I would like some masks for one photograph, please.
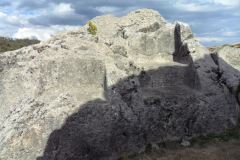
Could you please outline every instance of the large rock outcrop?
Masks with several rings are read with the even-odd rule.
[[[142,9],[130,13],[123,17],[115,17],[110,15],[97,17],[91,21],[98,27],[97,35],[93,36],[87,32],[88,25],[84,26],[78,30],[60,34],[45,42],[15,51],[0,54],[0,160],[30,160],[34,159],[43,160],[51,160],[56,159],[60,160],[71,159],[91,160],[104,159],[115,160],[124,155],[142,151],[147,144],[175,140],[186,139],[205,134],[221,132],[236,125],[238,117],[238,110],[237,97],[240,76],[238,63],[239,49],[236,57],[219,52],[219,54],[211,53],[194,38],[189,26],[181,22],[167,23],[158,12],[147,9]]]

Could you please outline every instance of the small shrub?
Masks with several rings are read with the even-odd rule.
[[[96,35],[97,33],[97,28],[95,24],[94,25],[91,21],[89,22],[88,23],[89,28],[88,26],[88,32],[93,35]]]
[[[20,48],[34,44],[36,44],[40,42],[39,40],[25,39],[15,39],[4,37],[0,37],[0,53],[3,52],[9,51],[16,50]]]
[[[235,128],[226,130],[224,133],[216,134],[209,134],[204,136],[200,136],[192,139],[191,142],[193,144],[197,144],[202,145],[215,141],[213,140],[223,141],[236,140],[240,140],[240,122],[238,122],[238,124]]]

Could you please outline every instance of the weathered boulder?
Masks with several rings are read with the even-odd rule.
[[[226,45],[224,46],[218,47],[213,51],[212,56],[215,62],[218,66],[218,70],[216,71],[218,75],[218,78],[219,82],[227,87],[231,93],[235,94],[237,98],[238,102],[240,102],[240,71],[239,73],[240,67],[240,48],[237,48],[233,46]]]
[[[15,51],[0,54],[0,159],[38,160],[65,159],[98,160],[115,160],[124,155],[142,151],[147,144],[168,141],[186,139],[205,134],[221,132],[236,125],[238,117],[237,90],[233,93],[229,87],[229,83],[236,88],[239,80],[239,70],[233,62],[238,60],[234,56],[226,58],[224,53],[219,52],[219,57],[212,54],[194,38],[190,28],[187,24],[177,22],[172,24],[165,21],[158,12],[147,9],[142,9],[130,13],[123,17],[106,16],[96,17],[91,21],[97,26],[98,30],[96,37],[87,32],[87,25],[77,30],[60,34],[45,42]],[[227,73],[226,83],[222,81],[224,74],[220,75],[220,69]],[[234,83],[230,80],[234,76]]]

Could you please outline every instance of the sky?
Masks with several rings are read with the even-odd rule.
[[[0,36],[5,36],[15,38],[36,38],[42,40],[46,40],[58,32],[65,30],[69,30],[78,28],[94,17],[105,14],[112,14],[118,16],[124,15],[131,11],[141,8],[149,8],[157,10],[168,22],[182,21],[190,25],[195,36],[205,45],[210,46],[240,42],[240,0],[0,0]]]

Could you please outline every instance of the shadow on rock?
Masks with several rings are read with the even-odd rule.
[[[164,66],[154,70],[143,71],[138,75],[133,75],[121,80],[115,86],[105,86],[105,101],[99,99],[91,101],[79,107],[79,111],[69,117],[61,128],[52,132],[48,140],[43,156],[36,159],[39,160],[113,160],[118,159],[123,155],[133,154],[143,150],[148,144],[174,140],[180,140],[210,133],[218,133],[235,126],[238,118],[237,105],[236,97],[238,97],[239,90],[228,84],[221,71],[218,62],[221,61],[230,70],[239,75],[238,71],[216,56],[208,56],[194,63],[189,52],[188,45],[182,42],[180,25],[177,24],[174,32],[175,38],[175,51],[173,54],[173,61],[176,62],[169,66]],[[208,66],[210,62],[213,66]]]
[[[222,60],[219,60],[217,56],[207,57],[194,63],[189,52],[188,45],[183,43],[181,37],[181,27],[177,24],[174,31],[175,39],[175,51],[173,54],[174,65],[161,67],[155,70],[143,71],[138,75],[133,75],[121,80],[114,86],[105,86],[105,101],[99,99],[91,101],[79,107],[79,111],[69,117],[61,128],[52,132],[48,140],[43,156],[36,159],[40,160],[105,160],[114,160],[119,158],[123,155],[140,152],[149,144],[173,140],[177,140],[209,133],[215,133],[223,131],[228,128],[234,127],[236,121],[238,117],[236,96],[238,98],[239,87],[235,91],[224,78],[219,66],[219,61],[230,69],[239,74],[240,73]],[[213,64],[213,67],[204,68],[208,60]],[[196,67],[199,62],[203,66]]]
[[[171,66],[161,67],[155,70],[143,71],[137,76],[133,75],[120,81],[114,86],[107,87],[106,92],[106,101],[98,99],[89,102],[84,105],[79,107],[79,111],[69,117],[61,128],[52,132],[48,140],[43,156],[36,159],[40,160],[100,160],[104,159],[115,160],[126,154],[136,153],[142,150],[148,144],[173,140],[179,140],[188,137],[192,137],[212,132],[218,132],[234,126],[229,119],[237,119],[235,94],[231,93],[227,96],[223,93],[224,85],[219,80],[218,74],[213,71],[211,75],[212,77],[208,79],[212,86],[215,86],[215,90],[211,92],[203,90],[205,84],[200,84],[200,78],[191,60],[188,65],[182,66]]]

